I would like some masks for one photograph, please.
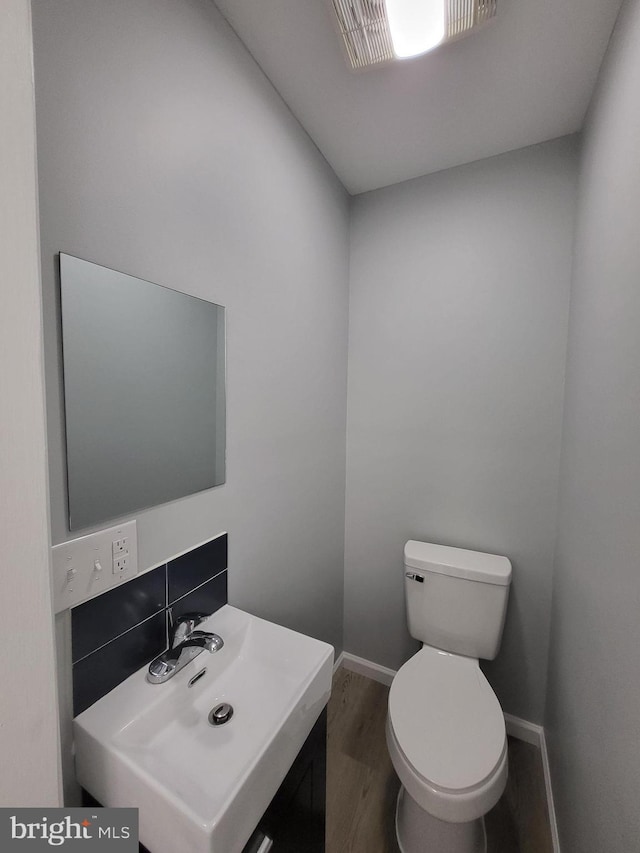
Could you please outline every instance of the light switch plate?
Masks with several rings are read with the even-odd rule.
[[[135,520],[68,541],[52,547],[54,606],[56,613],[86,601],[128,580],[137,574],[137,530]]]

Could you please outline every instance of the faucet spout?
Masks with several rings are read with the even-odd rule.
[[[191,649],[199,649],[188,659],[191,659],[204,650],[214,653],[218,651],[223,647],[224,643],[221,637],[214,633],[198,631],[194,631],[187,638],[174,648],[168,650],[165,654],[166,661],[178,662],[183,657],[186,650]]]
[[[215,633],[196,630],[191,630],[183,640],[163,653],[150,663],[146,678],[151,684],[163,683],[171,678],[204,650],[214,653],[219,651],[224,645],[222,638]]]

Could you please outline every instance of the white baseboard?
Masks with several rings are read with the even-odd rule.
[[[344,656],[344,652],[341,652],[335,661],[333,667],[333,675],[336,675],[335,674],[339,668],[343,665]]]
[[[544,730],[542,726],[506,713],[504,713],[507,734],[532,745],[541,750],[542,761],[552,840],[554,853],[561,853],[551,783],[549,763]],[[396,671],[347,652],[341,652],[334,666],[334,673],[341,666],[349,670],[363,675],[390,687]]]
[[[541,752],[549,816],[550,827],[554,853],[561,853],[559,837],[552,787],[549,760],[544,729],[542,729],[540,745]]]
[[[343,652],[341,656],[342,658],[342,665],[346,669],[361,674],[381,683],[390,686],[395,675],[396,671],[372,662],[347,652]]]
[[[504,713],[507,734],[535,746],[540,749],[542,762],[549,817],[550,828],[554,853],[560,853],[559,837],[551,781],[550,770],[544,727],[505,713]]]
[[[506,713],[504,715],[507,734],[518,739],[535,746],[541,749],[541,742],[543,735],[543,727],[538,725]]]

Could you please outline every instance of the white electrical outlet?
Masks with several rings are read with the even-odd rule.
[[[52,549],[55,612],[59,612],[91,598],[135,576],[137,572],[137,537],[136,522],[133,521],[56,545]]]
[[[125,552],[113,558],[113,575],[122,575],[129,570],[129,564],[130,556],[128,552]]]
[[[129,560],[130,556],[128,548],[129,546],[129,536],[122,536],[112,541],[112,571],[114,575],[123,575],[128,571],[130,562]]]
[[[123,553],[128,552],[128,544],[129,540],[127,536],[123,537],[112,542],[112,553],[114,558],[118,555]]]

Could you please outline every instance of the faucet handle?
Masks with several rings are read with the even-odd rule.
[[[191,635],[195,629],[204,619],[208,618],[211,614],[199,612],[193,612],[182,614],[174,620],[173,613],[173,608],[169,608],[170,624],[170,647],[174,648],[181,643]]]

